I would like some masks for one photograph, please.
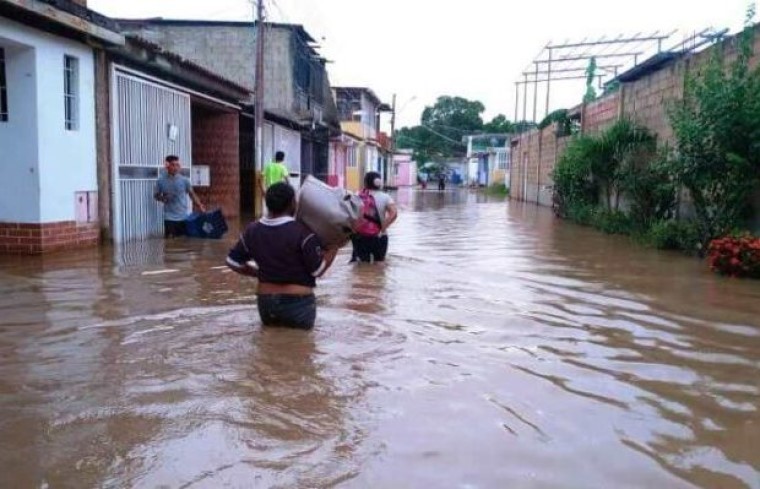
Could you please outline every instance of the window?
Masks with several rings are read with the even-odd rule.
[[[8,112],[7,89],[7,82],[5,62],[5,52],[4,48],[0,47],[0,122],[8,122]]]
[[[357,166],[356,161],[356,150],[352,147],[348,149],[348,167],[355,167]]]
[[[68,55],[64,55],[64,92],[65,114],[65,126],[66,130],[74,131],[79,129],[79,68],[78,59]]]
[[[501,151],[497,153],[497,165],[498,169],[504,170],[508,169],[508,156],[507,152],[501,152]]]

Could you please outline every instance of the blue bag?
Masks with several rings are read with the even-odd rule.
[[[195,238],[219,239],[227,232],[228,227],[220,208],[212,211],[204,213],[195,212],[188,216],[186,223],[187,236]]]

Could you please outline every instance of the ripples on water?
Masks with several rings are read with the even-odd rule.
[[[319,324],[312,333],[260,328],[256,318],[252,283],[220,267],[229,242],[192,241],[156,242],[45,258],[1,259],[0,266],[0,487],[463,487],[659,487],[760,488],[760,286],[711,276],[697,260],[638,248],[627,240],[556,222],[548,211],[514,203],[487,202],[473,194],[405,193],[397,197],[404,211],[392,234],[391,257],[385,266],[349,266],[343,254],[319,289]]]

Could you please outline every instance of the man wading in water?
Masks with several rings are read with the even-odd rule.
[[[174,155],[170,155],[165,158],[166,173],[161,175],[155,183],[154,192],[154,199],[163,203],[165,238],[184,236],[186,232],[186,221],[188,213],[187,196],[189,195],[193,202],[202,212],[206,212],[206,208],[202,204],[193,189],[189,179],[180,174],[181,167],[180,158]]]
[[[263,324],[292,327],[302,329],[312,329],[316,318],[316,300],[313,292],[317,278],[321,277],[333,263],[339,247],[323,251],[319,238],[304,224],[294,219],[296,207],[295,191],[288,183],[274,183],[267,191],[265,198],[269,216],[248,225],[237,244],[229,253],[226,263],[234,272],[259,279],[257,290],[258,311]],[[251,265],[249,261],[254,261],[256,265]]]

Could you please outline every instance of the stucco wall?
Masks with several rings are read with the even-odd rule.
[[[0,147],[4,148],[0,163],[0,173],[5,191],[0,193],[0,220],[17,222],[50,222],[71,221],[75,219],[75,191],[97,191],[94,95],[94,67],[92,50],[86,46],[67,39],[47,34],[1,18],[0,29],[3,44],[17,44],[8,51],[7,67],[9,76],[9,124],[0,123]],[[70,55],[79,59],[79,129],[72,131],[66,130],[64,112],[64,55]]]
[[[0,221],[32,223],[39,221],[40,212],[39,185],[39,170],[37,154],[37,108],[35,84],[30,82],[36,76],[35,53],[34,48],[7,45],[5,39],[0,40],[5,49],[9,118],[7,122],[0,122],[0,180],[2,187],[0,194]],[[0,18],[0,26],[3,30],[3,36],[14,33],[6,31],[7,23]]]

